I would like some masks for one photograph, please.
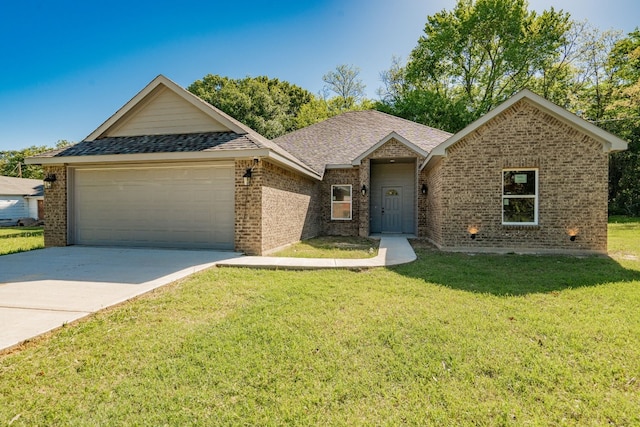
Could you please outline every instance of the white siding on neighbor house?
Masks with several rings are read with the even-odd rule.
[[[229,129],[206,114],[171,90],[161,88],[158,93],[153,95],[149,101],[140,105],[123,118],[121,123],[117,123],[105,136],[121,136],[154,135],[208,132],[228,131]]]
[[[31,198],[26,198],[26,200],[28,207],[28,217],[36,219],[41,219],[39,218],[38,217],[38,201],[36,198],[30,197]]]
[[[27,203],[23,197],[17,196],[0,196],[0,220],[9,220],[16,221],[21,218],[27,217],[29,216],[29,212]]]
[[[79,244],[98,245],[232,249],[234,244],[235,211],[234,186],[234,164],[225,163],[218,165],[197,165],[130,166],[95,168],[80,168],[72,170],[72,184],[74,188],[72,194],[71,243]]]

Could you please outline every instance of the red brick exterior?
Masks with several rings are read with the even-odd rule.
[[[600,143],[535,107],[527,101],[520,101],[472,133],[450,147],[441,162],[423,173],[431,191],[421,209],[426,209],[426,215],[421,217],[420,231],[442,248],[489,249],[589,251],[606,252],[607,232],[607,191],[608,157]],[[538,226],[518,226],[502,225],[502,171],[509,168],[537,168],[539,176],[539,205]],[[471,240],[468,229],[471,225],[478,228],[477,239]],[[571,229],[578,230],[576,241],[571,241],[568,234]]]

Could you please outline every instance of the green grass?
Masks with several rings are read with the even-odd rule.
[[[63,329],[0,357],[0,425],[86,425],[421,425],[454,426],[640,425],[640,261],[629,258],[469,255],[420,250],[417,262],[393,268],[360,271],[280,271],[225,268],[203,272]],[[609,245],[637,256],[638,222],[631,229],[612,227]]]
[[[28,251],[43,248],[44,244],[43,227],[39,226],[37,227],[0,227],[0,255],[5,255],[13,253]]]
[[[39,226],[35,227],[0,227],[0,239],[4,236],[17,235],[41,235],[43,232],[43,227]]]
[[[608,247],[610,255],[617,258],[636,260],[640,259],[640,218],[622,217],[610,217],[608,230],[609,234]]]
[[[323,236],[302,241],[270,255],[280,257],[315,258],[331,258],[358,259],[375,257],[378,252],[379,240],[359,237],[331,236]]]

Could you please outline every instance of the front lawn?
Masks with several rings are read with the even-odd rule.
[[[0,358],[0,425],[490,425],[640,425],[640,262],[634,259],[640,224],[610,232],[610,244],[626,255],[614,258],[451,254],[419,249],[417,262],[402,266],[361,271],[289,271],[225,268],[203,272],[59,331]]]
[[[378,252],[379,240],[361,237],[333,236],[321,236],[299,242],[289,246],[275,253],[270,256],[285,257],[310,258],[329,258],[358,259],[375,257]]]
[[[0,227],[0,255],[5,255],[20,252],[43,248],[44,244],[43,227]]]

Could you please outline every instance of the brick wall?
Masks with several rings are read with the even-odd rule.
[[[395,139],[391,139],[361,161],[359,167],[347,169],[326,169],[321,188],[321,217],[324,235],[370,236],[370,194],[371,186],[370,167],[372,159],[417,158],[417,165],[425,159]],[[345,184],[352,185],[353,195],[352,220],[331,220],[331,185],[338,185]],[[366,185],[368,192],[364,197],[361,193],[362,185]],[[419,191],[421,183],[417,182],[416,175],[416,187]]]
[[[326,235],[358,236],[360,223],[360,204],[361,198],[359,172],[357,167],[352,169],[332,169],[326,170],[321,185],[321,190],[319,199],[321,216],[320,217],[322,225],[322,233]],[[332,198],[331,189],[332,185],[352,185],[352,220],[331,220],[331,202]]]
[[[235,250],[252,255],[258,255],[262,253],[262,189],[264,161],[254,164],[253,160],[235,160]],[[248,168],[253,168],[252,176],[250,185],[245,186],[243,182],[243,176]]]
[[[263,160],[256,164],[251,160],[236,160],[235,165],[235,250],[252,255],[260,255],[272,249],[320,234],[321,226],[319,220],[318,193],[320,184],[312,180]],[[248,168],[253,168],[251,184],[245,187],[242,178]]]
[[[607,190],[608,158],[600,143],[540,110],[524,99],[449,148],[441,163],[427,174],[429,180],[442,180],[439,206],[434,206],[426,217],[435,225],[421,224],[428,237],[446,248],[480,248],[553,249],[577,251],[606,251],[607,233]],[[539,207],[538,226],[502,226],[502,171],[506,168],[539,168]],[[476,226],[479,231],[476,239],[471,241],[468,226]],[[578,229],[576,242],[570,241],[568,234],[570,229]],[[438,226],[442,231],[442,236],[438,234]],[[440,184],[433,184],[435,190]]]
[[[443,183],[442,164],[441,160],[434,159],[427,169],[422,170],[419,177],[419,181],[420,189],[423,183],[427,185],[427,194],[418,196],[418,237],[426,238],[438,246],[442,244],[443,236],[443,210],[442,206],[443,194]]]
[[[45,219],[44,232],[45,247],[67,246],[67,170],[65,166],[44,166],[44,172],[45,176],[48,174],[56,174],[56,180],[50,189],[45,189],[44,218]]]
[[[265,161],[262,191],[262,248],[263,252],[305,239],[319,235],[321,229],[320,218],[319,199],[318,195],[320,183],[308,178]]]

